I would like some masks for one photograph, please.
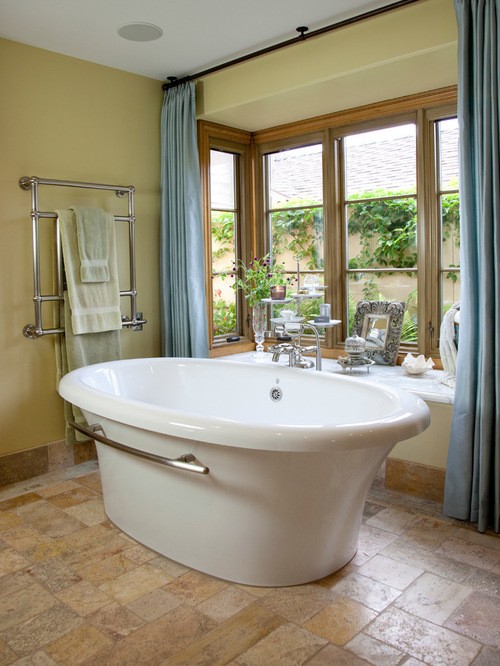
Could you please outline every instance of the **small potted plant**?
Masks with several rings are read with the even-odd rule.
[[[233,288],[242,292],[252,310],[252,319],[257,355],[261,355],[264,349],[263,344],[267,321],[267,313],[265,299],[269,299],[271,294],[271,287],[278,286],[285,286],[291,283],[293,278],[286,277],[284,264],[273,264],[268,254],[260,258],[256,257],[247,265],[243,261],[234,262],[232,270],[226,274],[235,278]]]

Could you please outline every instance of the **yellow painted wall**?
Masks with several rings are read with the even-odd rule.
[[[157,81],[5,40],[0,40],[0,234],[0,429],[0,455],[64,438],[62,402],[56,392],[54,335],[32,340],[23,337],[22,330],[25,324],[34,322],[30,206],[30,194],[20,189],[18,179],[24,176],[134,185],[136,189],[136,234],[138,277],[138,307],[149,321],[142,332],[122,331],[123,356],[130,357],[159,355],[158,243],[160,158],[159,131],[162,96],[161,84]],[[122,205],[114,194],[83,194],[78,191],[40,187],[40,204],[45,211],[78,203],[99,205],[114,211],[115,204]],[[45,230],[53,224],[50,220],[40,223]],[[43,254],[45,261],[51,261],[48,248]]]
[[[457,80],[456,52],[457,48],[457,31],[453,0],[422,0],[416,3],[297,44],[208,76],[198,83],[198,110],[201,117],[207,120],[253,131],[350,108],[456,84]]]
[[[453,407],[450,403],[427,402],[431,417],[431,423],[427,430],[415,437],[396,444],[389,457],[441,469],[446,469],[447,463],[448,447],[450,438]]]

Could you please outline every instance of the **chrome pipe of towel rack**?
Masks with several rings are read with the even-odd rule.
[[[161,456],[144,451],[138,450],[106,437],[101,424],[95,424],[85,427],[69,420],[68,425],[83,434],[103,444],[116,449],[161,465],[171,467],[182,470],[205,475],[209,473],[209,468],[203,465],[195,464],[196,458],[191,453],[185,454],[174,459]],[[103,432],[103,435],[98,434],[97,430]]]
[[[117,196],[125,196],[126,194],[135,192],[135,188],[132,186],[127,186],[104,184],[88,182],[83,182],[51,179],[41,178],[35,176],[30,177],[24,177],[20,178],[19,183],[20,189],[28,190],[34,185],[48,185],[86,189],[106,190],[116,192]]]

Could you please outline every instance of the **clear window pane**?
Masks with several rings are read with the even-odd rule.
[[[269,183],[269,209],[297,207],[314,204],[322,204],[323,199],[322,172],[322,144],[288,150],[268,155]]]
[[[357,301],[364,300],[404,301],[406,305],[401,342],[414,343],[417,339],[417,274],[395,273],[388,272],[381,275],[373,273],[358,273],[349,275],[348,288],[348,304],[349,332],[351,332]]]
[[[416,229],[417,222],[415,197],[408,198],[378,199],[348,204],[346,214],[348,229],[348,267],[352,269],[385,267],[404,268],[416,268],[417,260]]]
[[[236,230],[235,225],[236,217],[234,212],[230,212],[212,211],[211,218],[212,240],[212,272],[220,272],[231,268],[232,263],[236,261],[236,255],[235,251],[236,243]]]
[[[411,124],[389,128],[347,136],[344,140],[345,168],[346,190],[348,199],[369,198],[386,194],[395,194],[414,193],[416,189],[416,126]]]
[[[232,269],[233,265],[237,260],[237,232],[238,217],[236,207],[237,200],[235,191],[236,179],[237,155],[216,150],[211,150],[210,176],[211,180],[211,224],[212,290],[213,294],[212,309],[213,314],[212,327],[214,337],[237,333],[238,327],[238,316],[237,293],[232,287],[234,283],[234,278],[222,276]]]
[[[453,190],[458,189],[458,138],[459,134],[458,125],[458,120],[454,118],[452,119],[443,120],[437,122],[438,132],[440,163],[440,191]]]
[[[223,279],[219,276],[214,276],[212,280],[213,288],[213,337],[234,333],[237,331],[237,316],[236,293],[233,287],[235,278],[227,277]]]
[[[295,257],[301,257],[301,270],[321,270],[324,265],[324,240],[323,207],[282,210],[271,213],[271,223],[272,253],[274,261],[282,263],[287,271],[296,272],[296,266]]]
[[[456,271],[448,271],[442,273],[441,293],[442,303],[442,316],[446,313],[450,307],[460,300],[460,273]]]
[[[227,210],[235,209],[235,155],[216,150],[210,150],[210,172],[211,209]]]

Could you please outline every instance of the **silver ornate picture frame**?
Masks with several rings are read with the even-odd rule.
[[[405,310],[406,302],[392,301],[360,301],[357,305],[353,325],[352,333],[362,337],[366,340],[366,347],[365,356],[373,360],[378,365],[396,365]]]

